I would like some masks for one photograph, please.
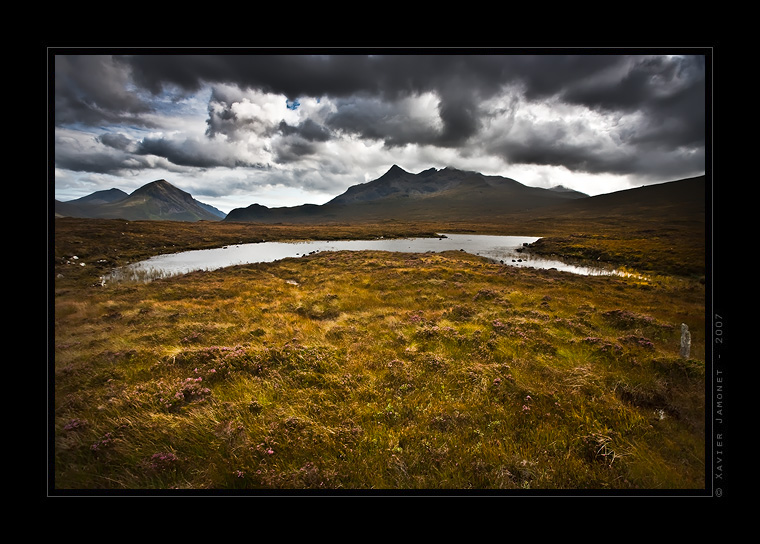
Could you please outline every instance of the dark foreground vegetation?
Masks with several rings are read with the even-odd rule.
[[[51,440],[52,490],[299,490],[699,490],[705,488],[705,258],[704,219],[602,218],[592,223],[577,215],[560,219],[523,218],[511,224],[386,224],[311,226],[56,219],[51,256]],[[626,266],[647,279],[581,276],[549,270],[515,269],[460,252],[436,254],[330,253],[138,283],[100,283],[99,278],[115,267],[160,253],[265,240],[416,236],[463,231],[546,237],[532,250]],[[679,356],[681,323],[691,330],[691,356]]]

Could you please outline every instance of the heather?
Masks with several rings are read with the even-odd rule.
[[[56,234],[50,375],[54,396],[50,414],[54,489],[141,490],[197,489],[265,492],[269,490],[499,490],[521,494],[530,490],[691,490],[705,487],[705,282],[691,244],[683,268],[653,258],[639,265],[647,279],[581,276],[550,270],[517,269],[460,252],[415,254],[336,252],[142,282],[100,283],[96,280],[109,267],[174,246],[211,245],[268,238],[349,236],[349,227],[326,227],[307,232],[282,226],[197,226],[203,241],[185,224],[58,221]],[[665,254],[649,235],[646,250],[624,241],[637,238],[631,229],[598,231],[590,237],[572,237],[573,243],[614,247],[619,262],[629,255]],[[353,235],[417,235],[435,231],[434,225],[358,226]],[[679,357],[680,323],[687,323],[693,337],[690,357]],[[547,236],[546,247],[559,248],[570,235]],[[485,226],[482,232],[493,232],[505,226]],[[86,266],[71,264],[75,254]]]

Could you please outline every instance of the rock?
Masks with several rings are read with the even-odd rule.
[[[680,352],[680,356],[684,358],[688,358],[690,354],[691,340],[690,331],[689,333],[688,327],[685,323],[681,323],[681,337]]]

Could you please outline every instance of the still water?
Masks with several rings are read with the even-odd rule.
[[[624,274],[616,270],[574,265],[556,260],[550,260],[529,255],[523,246],[537,241],[539,237],[457,234],[442,234],[438,238],[422,238],[328,241],[277,242],[265,242],[224,246],[220,248],[161,255],[127,266],[114,272],[111,279],[141,279],[145,281],[202,270],[213,270],[234,265],[269,262],[327,251],[357,251],[366,250],[416,253],[453,251],[462,251],[488,258],[496,262],[521,267],[555,269],[583,275]]]

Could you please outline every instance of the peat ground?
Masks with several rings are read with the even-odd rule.
[[[705,253],[704,216],[576,216],[524,217],[498,223],[400,223],[306,226],[69,219],[56,219],[50,249],[50,281],[51,485],[54,490],[305,490],[616,490],[696,491],[705,489]],[[532,251],[603,262],[645,273],[649,279],[580,276],[549,270],[514,269],[459,252],[438,254],[330,253],[140,283],[99,283],[99,278],[114,267],[162,253],[257,241],[424,236],[440,232],[544,236]],[[690,358],[679,357],[680,323],[687,323],[693,337]]]

